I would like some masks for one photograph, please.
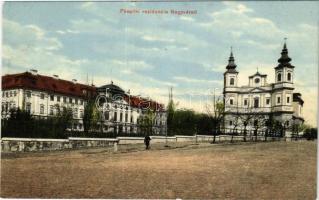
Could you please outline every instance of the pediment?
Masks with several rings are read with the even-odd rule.
[[[267,92],[267,90],[259,87],[255,87],[257,88],[253,88],[248,92],[253,93],[266,92]]]

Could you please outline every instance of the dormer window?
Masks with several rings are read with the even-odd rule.
[[[234,78],[230,78],[230,85],[234,85]]]
[[[281,81],[281,74],[280,72],[277,76],[277,80],[278,82]]]

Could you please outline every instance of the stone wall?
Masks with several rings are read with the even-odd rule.
[[[43,151],[48,151],[68,149],[90,148],[95,147],[114,147],[114,151],[117,151],[117,145],[138,144],[144,144],[144,137],[129,137],[107,138],[82,138],[70,137],[67,139],[46,139],[24,138],[1,138],[1,152],[20,152]],[[214,136],[204,135],[198,135],[194,136],[174,136],[170,137],[160,136],[151,136],[151,143],[163,143],[167,142],[172,143],[178,142],[191,143],[196,143],[211,142],[214,140]],[[231,140],[231,136],[227,135],[220,135],[215,137],[215,143],[230,142]],[[290,138],[278,138],[268,137],[266,141],[274,141],[283,140],[290,141]],[[243,136],[233,136],[233,142],[237,142],[244,141]],[[255,141],[255,137],[246,137],[246,141]],[[259,136],[257,138],[258,141],[264,141],[266,138]]]
[[[119,141],[116,139],[93,138],[79,138],[57,139],[45,139],[25,138],[1,138],[1,152],[19,152],[42,151],[49,151],[67,149],[87,148],[92,147],[101,147],[112,146]]]

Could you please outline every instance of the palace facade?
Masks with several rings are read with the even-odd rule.
[[[83,120],[85,106],[89,100],[94,100],[98,111],[100,111],[101,115],[100,123],[103,123],[103,132],[129,133],[133,134],[139,132],[138,120],[147,113],[150,108],[154,114],[154,120],[153,133],[158,134],[165,134],[166,128],[166,112],[163,104],[160,104],[147,98],[132,95],[111,82],[112,83],[99,87],[79,83],[74,79],[71,81],[60,79],[58,75],[46,76],[38,74],[37,70],[29,70],[31,71],[17,74],[11,74],[2,76],[2,118],[8,118],[10,115],[10,110],[19,108],[30,112],[33,116],[38,117],[45,118],[56,115],[62,107],[72,109],[73,117],[73,124],[67,129],[75,131],[84,131]]]
[[[227,129],[232,129],[236,128],[241,129],[246,125],[247,130],[254,130],[257,128],[260,130],[265,130],[270,121],[278,121],[283,126],[287,128],[291,127],[295,124],[302,124],[304,121],[302,110],[304,101],[301,97],[301,94],[295,92],[294,81],[295,75],[294,70],[294,66],[290,64],[291,59],[288,55],[288,50],[285,42],[280,57],[278,60],[279,64],[274,69],[275,79],[275,83],[267,83],[267,74],[263,74],[258,71],[254,74],[248,77],[248,85],[242,86],[238,86],[238,75],[237,66],[232,51],[230,55],[224,76],[224,87],[223,91],[224,97],[225,112],[224,127]]]

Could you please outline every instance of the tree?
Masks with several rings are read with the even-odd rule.
[[[247,127],[251,122],[255,115],[253,108],[249,106],[249,105],[248,103],[247,107],[242,108],[243,111],[241,115],[239,115],[240,120],[241,124],[244,128],[243,138],[244,142],[246,142],[247,132]]]
[[[57,108],[57,113],[53,118],[55,132],[57,137],[59,138],[63,138],[64,136],[65,130],[69,127],[72,122],[73,117],[72,113],[72,109],[67,107],[62,107],[62,110],[58,109]]]
[[[266,119],[265,115],[261,114],[255,114],[253,118],[252,118],[254,130],[255,141],[257,141],[258,135],[258,131],[260,128],[265,126],[267,121],[267,117]]]
[[[308,140],[312,140],[317,139],[317,130],[318,132],[317,128],[309,128],[305,129],[303,137],[307,139]]]
[[[220,134],[220,131],[221,125],[224,119],[225,109],[224,103],[222,99],[218,98],[216,99],[215,95],[214,93],[213,100],[213,105],[206,104],[206,110],[207,114],[211,119],[213,123],[213,128],[212,132],[214,137],[212,143],[215,143],[217,133],[218,134]]]
[[[174,112],[173,121],[173,130],[175,134],[180,135],[194,135],[195,131],[196,133],[197,121],[197,117],[194,111],[192,110],[186,109],[182,109],[184,110],[177,110]]]
[[[94,126],[96,126],[98,119],[99,116],[98,115],[94,100],[91,99],[85,104],[84,109],[83,120],[84,132],[87,133],[93,128],[97,128]]]
[[[173,123],[174,115],[176,107],[175,103],[174,105],[173,99],[170,99],[170,100],[167,107],[167,131],[168,135],[173,135],[173,128],[174,130]]]
[[[2,130],[2,137],[31,137],[34,132],[33,119],[30,113],[30,112],[17,108],[19,109],[10,109],[10,115],[8,119],[3,119],[1,120]]]
[[[214,127],[214,123],[212,119],[209,115],[205,114],[197,114],[196,117],[196,132],[199,134],[208,135],[206,134],[211,134],[212,131]]]
[[[153,110],[149,109],[147,109],[145,113],[139,116],[138,120],[137,118],[137,123],[140,130],[143,135],[152,135],[153,133],[153,128],[155,121],[155,112]]]

